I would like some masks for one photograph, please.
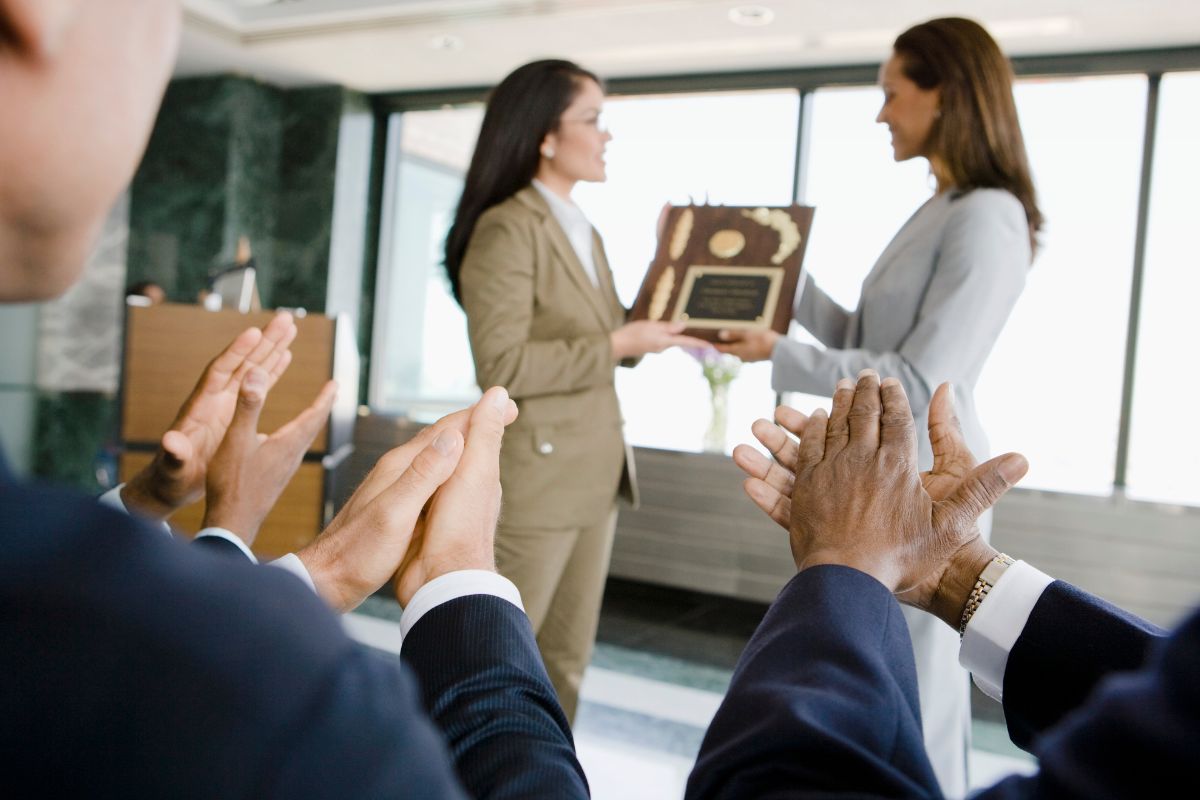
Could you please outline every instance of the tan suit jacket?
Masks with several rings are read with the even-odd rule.
[[[566,235],[537,190],[530,185],[484,213],[478,220],[462,263],[460,281],[478,383],[481,389],[504,385],[519,407],[519,419],[506,431],[501,456],[501,479],[504,496],[503,524],[516,527],[564,528],[595,524],[610,512],[618,492],[636,504],[632,455],[623,438],[621,413],[614,387],[614,365],[609,333],[624,323],[626,312],[618,299],[600,238],[593,234],[594,262],[600,287],[593,286]]]

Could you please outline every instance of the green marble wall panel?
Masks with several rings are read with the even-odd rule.
[[[115,438],[117,405],[115,397],[95,392],[73,392],[51,393],[39,393],[37,400],[34,472],[43,478],[95,494],[109,487],[101,484],[97,475],[97,468],[115,470]]]
[[[279,199],[275,241],[277,268],[273,279],[278,305],[301,307],[316,311],[324,310],[327,290],[340,123],[345,92],[336,86],[285,91],[282,101],[282,152],[279,177]]]
[[[173,300],[193,301],[206,284],[208,273],[221,256],[224,242],[232,127],[230,113],[231,97],[240,78],[196,78],[170,83],[144,158],[131,186],[130,229],[127,278],[130,282],[148,279],[161,283]]]
[[[243,79],[228,79],[230,87],[225,104],[231,121],[228,169],[225,182],[226,202],[220,263],[233,263],[238,239],[243,236],[249,239],[256,266],[259,291],[264,306],[288,305],[276,297],[275,227],[280,196],[280,158],[282,147],[282,103],[280,90]]]
[[[335,191],[338,178],[340,124],[351,107],[361,113],[364,98],[337,87],[284,90],[235,75],[177,80],[170,83],[142,164],[130,187],[126,281],[155,280],[165,287],[172,301],[191,302],[205,286],[211,269],[233,261],[239,235],[249,237],[259,274],[259,292],[265,307],[300,307],[322,313],[328,289]],[[100,491],[95,468],[108,466],[116,422],[115,399],[106,392],[36,392],[28,387],[28,405],[36,407],[31,458],[35,474],[89,491]]]
[[[348,92],[338,87],[283,90],[238,76],[176,80],[170,85],[143,164],[135,178],[132,191],[129,280],[153,279],[163,284],[174,300],[193,301],[213,268],[232,262],[239,236],[248,236],[257,267],[260,296],[266,307],[301,307],[318,312],[324,309],[328,275],[340,121]]]

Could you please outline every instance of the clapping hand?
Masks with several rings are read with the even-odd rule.
[[[127,508],[151,519],[164,520],[180,508],[203,497],[209,463],[223,440],[237,404],[242,380],[251,369],[260,369],[265,376],[267,391],[271,388],[292,361],[289,347],[298,332],[290,314],[279,312],[263,330],[252,328],[245,330],[207,366],[189,397],[185,400],[169,430],[164,434],[153,460],[127,483],[120,495]]]
[[[866,370],[857,382],[839,381],[829,416],[821,409],[810,418],[782,406],[775,415],[782,428],[761,420],[754,424],[754,434],[774,456],[770,460],[745,445],[734,451],[735,462],[748,474],[744,487],[753,502],[790,532],[794,560],[800,570],[821,563],[840,563],[867,571],[894,591],[902,601],[933,612],[956,625],[955,602],[961,612],[959,585],[969,573],[971,582],[994,553],[980,537],[975,522],[1028,469],[1024,458],[1015,454],[1002,455],[978,467],[965,445],[954,414],[950,386],[940,386],[931,403],[929,427],[936,461],[931,471],[917,475],[914,423],[902,386],[892,378],[880,383],[876,373]],[[801,437],[798,443],[787,436],[785,429]]]
[[[334,381],[327,382],[312,403],[292,420],[270,435],[257,433],[258,421],[267,395],[269,379],[266,372],[256,367],[250,370],[242,382],[235,412],[222,442],[208,465],[207,476],[206,507],[203,526],[223,528],[237,535],[248,545],[252,544],[263,521],[298,468],[306,451],[327,420],[336,395],[337,385]]]
[[[516,419],[517,409],[503,388],[494,387],[474,407],[446,416],[382,458],[324,532],[298,553],[320,593],[337,611],[350,611],[387,582],[404,564],[408,565],[404,597],[444,569],[494,568],[492,553],[495,519],[499,507],[498,450],[504,428]],[[495,462],[494,473],[488,471],[492,458]]]

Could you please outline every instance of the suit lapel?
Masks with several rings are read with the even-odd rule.
[[[559,259],[563,264],[568,275],[585,299],[589,307],[606,329],[611,329],[611,315],[605,308],[605,303],[600,291],[591,281],[565,233],[553,215],[545,201],[535,187],[529,186],[517,193],[516,197],[522,202],[540,215],[542,227]]]
[[[920,234],[914,228],[926,209],[940,200],[941,196],[935,194],[915,211],[900,229],[885,248],[871,271],[864,281],[864,294],[868,286],[876,284],[888,270],[900,260],[899,256],[909,247],[920,238]]]
[[[609,314],[614,326],[618,327],[625,323],[626,311],[616,292],[614,279],[605,254],[601,239],[597,233],[593,230],[593,261],[596,267],[600,291],[609,306]]]

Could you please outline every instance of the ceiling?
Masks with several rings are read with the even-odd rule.
[[[281,85],[339,84],[367,92],[493,84],[515,66],[538,57],[569,57],[608,78],[879,62],[897,33],[915,22],[941,15],[968,15],[985,23],[1011,56],[1200,45],[1200,3],[1193,0],[985,0],[950,2],[931,0],[766,0],[744,4],[733,0],[185,0],[185,27],[176,76],[237,72]],[[742,22],[767,24],[740,24],[732,19],[740,8]]]

